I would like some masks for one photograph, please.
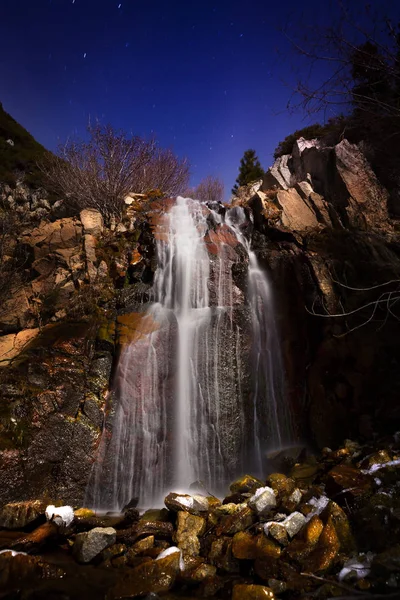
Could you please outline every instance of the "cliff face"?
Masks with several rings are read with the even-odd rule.
[[[74,504],[81,504],[100,435],[112,383],[113,366],[123,345],[133,337],[148,298],[156,266],[153,227],[169,201],[146,203],[144,198],[131,198],[122,223],[107,229],[97,211],[82,211],[80,215],[69,215],[63,208],[27,191],[3,189],[3,200],[14,212],[19,205],[23,223],[4,233],[2,269],[9,284],[0,312],[1,407],[0,412],[0,503],[42,497]],[[334,148],[319,147],[313,141],[297,140],[291,155],[279,158],[261,183],[243,191],[239,202],[254,213],[253,246],[261,263],[269,272],[274,285],[279,327],[282,339],[287,387],[297,424],[298,437],[320,446],[335,446],[348,436],[368,440],[377,432],[393,431],[400,423],[397,399],[400,386],[399,353],[397,341],[396,292],[400,269],[400,249],[396,227],[387,214],[387,192],[381,187],[360,149],[344,140]],[[239,256],[232,267],[236,287],[245,291],[246,266]]]
[[[346,140],[334,147],[319,147],[318,142],[300,139],[295,144],[291,155],[280,157],[260,182],[239,201],[253,208],[256,228],[254,243],[274,281],[286,359],[286,369],[293,404],[299,414],[300,436],[313,441],[320,447],[338,444],[345,437],[369,439],[376,433],[390,431],[399,426],[400,414],[396,400],[400,383],[396,303],[400,265],[400,248],[396,225],[389,217],[387,210],[388,193],[379,183],[360,149]]]

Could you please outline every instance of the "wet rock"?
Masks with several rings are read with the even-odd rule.
[[[127,554],[128,564],[132,563],[132,559],[136,558],[137,556],[147,552],[154,547],[154,535],[148,536],[138,541],[128,550]],[[162,550],[161,548],[158,552],[158,555]]]
[[[228,573],[238,573],[240,569],[239,561],[233,556],[232,549],[233,542],[232,538],[225,536],[217,537],[212,541],[210,550],[208,555],[208,559],[211,564]]]
[[[356,544],[351,529],[348,517],[340,506],[331,500],[328,505],[321,514],[321,518],[326,522],[330,517],[335,528],[340,544],[340,551],[349,554],[355,550]]]
[[[316,546],[308,556],[302,561],[302,565],[308,572],[315,573],[324,572],[331,567],[338,553],[340,547],[340,543],[331,517],[330,516],[319,538]]]
[[[155,538],[172,539],[174,528],[171,522],[151,521],[140,520],[139,522],[132,527],[127,529],[117,531],[117,538],[119,542],[128,544],[129,545],[133,545],[138,540],[143,537],[154,535]]]
[[[199,557],[187,557],[184,559],[185,567],[181,574],[181,579],[186,582],[191,583],[199,583],[204,581],[204,580],[213,578],[216,574],[217,570],[215,566],[206,563],[203,558]]]
[[[267,513],[276,506],[276,496],[275,492],[272,488],[268,487],[262,487],[257,489],[255,493],[249,500],[248,504],[259,516]]]
[[[289,541],[287,532],[283,524],[278,522],[269,522],[265,524],[264,529],[265,533],[270,536],[283,546],[287,545]]]
[[[102,561],[105,561],[113,559],[125,554],[127,550],[127,546],[123,544],[113,544],[101,552],[101,557]]]
[[[178,511],[175,539],[181,551],[183,556],[195,556],[199,554],[200,548],[200,543],[198,537],[204,533],[206,525],[206,522],[204,518],[190,514],[184,511]]]
[[[252,560],[257,558],[258,554],[257,537],[246,532],[239,532],[234,535],[232,545],[232,553],[235,558],[239,559]]]
[[[259,488],[264,487],[264,483],[258,479],[250,475],[246,475],[233,482],[230,486],[230,490],[233,494],[240,493],[238,494],[250,492],[253,493]]]
[[[133,598],[143,596],[146,594],[156,594],[166,592],[171,589],[174,584],[179,571],[180,556],[180,552],[175,552],[158,560],[149,560],[142,564],[132,569],[126,570],[119,575],[117,583],[106,595],[106,600],[116,600],[126,598]]]
[[[281,549],[279,545],[274,541],[266,537],[264,533],[262,533],[257,536],[257,558],[263,560],[278,559],[281,554]]]
[[[301,501],[302,497],[302,495],[301,491],[297,488],[295,488],[295,490],[288,496],[284,496],[281,501],[281,507],[286,510],[290,512],[293,512],[298,506]]]
[[[285,519],[282,524],[285,528],[289,537],[292,538],[302,529],[306,522],[306,519],[302,513],[298,512],[294,512]]]
[[[36,520],[40,515],[44,515],[47,504],[39,500],[20,502],[7,504],[0,509],[0,527],[11,529],[21,529],[30,523]]]
[[[274,600],[275,597],[273,591],[269,587],[258,585],[253,585],[237,584],[233,588],[232,600],[260,600],[267,599]]]
[[[317,463],[304,463],[302,464],[297,464],[291,469],[290,473],[290,477],[294,479],[297,484],[301,487],[305,487],[311,484],[315,480],[317,476],[319,471],[319,467]]]
[[[251,509],[247,506],[230,516],[224,517],[219,525],[216,530],[217,535],[222,535],[226,534],[231,535],[238,532],[246,529],[252,525],[254,521],[254,514]]]
[[[387,550],[378,554],[373,558],[371,568],[373,573],[377,575],[384,576],[388,576],[394,573],[400,573],[400,545],[398,544]]]
[[[150,509],[146,511],[143,514],[140,518],[141,521],[153,522],[162,521],[160,522],[165,522],[169,520],[169,513],[167,509],[163,508],[164,509]]]
[[[334,467],[327,475],[327,483],[326,481],[328,495],[335,495],[340,493],[340,498],[345,502],[346,497],[355,498],[361,497],[371,491],[372,487],[372,480],[370,476],[364,474],[358,469],[350,465],[342,463]]]
[[[281,594],[287,591],[287,585],[285,581],[283,581],[276,579],[269,579],[268,582],[268,587],[277,595]]]
[[[165,498],[164,503],[168,509],[174,512],[182,511],[186,511],[190,513],[195,515],[201,513],[207,512],[209,509],[209,503],[207,497],[198,495],[179,494],[175,493],[171,493]]]
[[[84,563],[88,563],[106,548],[116,543],[116,530],[110,527],[105,528],[97,527],[88,532],[76,534],[73,550],[73,553],[78,562]]]
[[[38,557],[22,554],[10,552],[4,552],[0,554],[0,589],[5,590],[9,592],[13,589],[20,589],[22,583],[34,580],[51,579],[62,579],[65,575],[64,570],[54,565],[51,565],[43,561]]]

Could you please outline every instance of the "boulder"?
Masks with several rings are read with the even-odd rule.
[[[207,512],[209,508],[209,502],[207,497],[199,495],[194,495],[171,493],[165,498],[164,502],[167,508],[173,512],[184,511],[188,512],[195,515],[201,513]]]
[[[250,492],[254,493],[256,489],[263,487],[264,483],[260,480],[250,475],[245,475],[238,479],[230,485],[230,490],[232,494],[239,493],[245,493]]]
[[[250,498],[248,504],[258,515],[262,515],[267,513],[276,506],[276,495],[273,489],[269,487],[263,487],[256,490],[255,494]]]
[[[116,529],[109,527],[105,528],[97,527],[88,532],[80,533],[76,535],[73,549],[73,553],[78,562],[87,563],[100,554],[106,548],[116,543]]]
[[[277,194],[277,203],[282,211],[281,220],[283,226],[295,231],[303,231],[314,228],[318,226],[318,220],[316,215],[310,207],[294,188],[284,190],[280,190]]]
[[[198,536],[200,536],[204,533],[206,525],[205,519],[199,516],[193,515],[185,511],[179,511],[177,515],[177,521],[175,539],[179,548],[182,552],[183,556],[189,555],[190,556],[195,556],[199,554],[200,550],[200,542]]]
[[[33,329],[25,329],[16,334],[11,334],[0,337],[0,367],[8,365],[15,357],[19,355],[30,342],[37,337],[40,331],[37,327]]]
[[[37,500],[33,500],[29,501],[5,504],[0,510],[0,527],[11,529],[21,529],[32,522],[45,513],[46,505],[43,501]]]
[[[103,217],[100,212],[94,209],[85,209],[80,212],[80,218],[83,228],[85,234],[89,234],[95,237],[99,237],[103,231],[104,227]]]

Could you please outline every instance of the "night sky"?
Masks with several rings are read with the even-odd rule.
[[[172,147],[178,155],[188,157],[192,165],[192,184],[208,174],[218,175],[224,180],[227,197],[237,175],[240,158],[248,147],[255,148],[264,167],[270,166],[276,144],[290,133],[314,121],[300,113],[289,115],[286,106],[302,65],[281,31],[283,27],[295,28],[301,23],[316,24],[329,22],[333,10],[325,0],[287,0],[281,3],[256,0],[229,1],[135,0],[0,0],[0,100],[5,108],[47,148],[54,149],[71,134],[83,135],[89,118],[100,120],[131,132],[147,136],[155,135],[163,146]]]

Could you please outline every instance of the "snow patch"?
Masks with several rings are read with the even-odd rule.
[[[308,514],[306,518],[306,522],[310,521],[313,516],[321,514],[321,513],[326,507],[329,503],[330,502],[329,498],[325,496],[322,496],[318,498],[311,498],[308,503],[309,504],[314,507],[314,510],[313,510]]]
[[[174,499],[178,502],[184,506],[188,508],[193,508],[194,500],[192,497],[188,496],[178,496]]]
[[[350,573],[353,578],[361,579],[369,575],[370,571],[370,567],[374,555],[370,551],[365,555],[360,555],[360,556],[351,558],[345,562],[343,567],[339,573],[338,576],[339,581],[343,581]]]
[[[16,551],[11,549],[2,549],[4,550],[0,550],[0,554],[7,553],[11,553],[12,557],[14,557],[18,555],[27,555],[27,553],[23,552]]]
[[[389,461],[385,463],[374,463],[369,469],[365,469],[361,471],[362,473],[367,474],[371,474],[383,468],[394,466],[399,466],[400,464],[400,459],[396,459],[396,460]]]
[[[56,507],[53,505],[49,505],[46,509],[45,514],[48,521],[52,520],[59,526],[63,526],[68,527],[72,522],[74,518],[74,512],[72,507],[68,506]]]

